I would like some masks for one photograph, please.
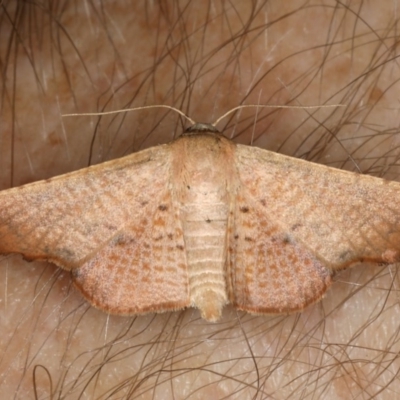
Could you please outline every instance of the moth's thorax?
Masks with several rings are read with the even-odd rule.
[[[234,144],[219,135],[200,134],[195,136],[183,137],[173,143],[175,153],[173,171],[176,194],[179,206],[187,252],[190,296],[192,305],[197,306],[201,311],[203,318],[211,321],[219,319],[223,307],[228,301],[225,269],[226,251],[226,236],[229,212],[230,198],[235,180]]]

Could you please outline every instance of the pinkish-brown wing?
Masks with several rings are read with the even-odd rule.
[[[171,196],[171,191],[165,191],[157,196],[157,208],[152,207],[150,213],[128,223],[120,232],[81,267],[73,270],[73,278],[76,285],[87,299],[95,306],[109,313],[126,315],[131,314],[177,310],[189,306],[188,280],[185,247],[178,209]]]
[[[275,221],[273,216],[267,214],[261,205],[251,198],[245,188],[241,187],[238,191],[234,204],[233,217],[229,223],[228,248],[228,284],[230,301],[238,309],[254,313],[280,313],[301,310],[309,304],[319,299],[331,283],[331,273],[312,252],[300,242],[296,240],[289,234]]]
[[[75,172],[0,192],[0,254],[19,253],[28,259],[42,259],[51,261],[66,269],[72,269],[80,266],[87,260],[91,258],[111,240],[119,235],[126,225],[134,222],[138,223],[146,218],[151,218],[150,213],[156,209],[158,200],[168,189],[169,182],[170,152],[166,145],[133,154],[124,158],[83,169]]]
[[[75,282],[84,295],[95,305],[107,311],[124,314],[138,312],[170,310],[189,305],[186,256],[178,207],[174,204],[171,178],[171,156],[170,145],[165,145],[146,150],[121,159],[105,163],[51,179],[0,192],[0,254],[19,253],[29,260],[37,259],[50,261],[65,269],[72,270]]]
[[[319,299],[331,282],[331,276],[334,271],[345,268],[357,262],[366,261],[390,263],[400,261],[400,184],[371,177],[334,169],[251,147],[238,145],[236,152],[236,164],[238,173],[237,194],[234,212],[229,225],[229,248],[228,272],[231,302],[238,308],[252,312],[289,312],[299,310]]]

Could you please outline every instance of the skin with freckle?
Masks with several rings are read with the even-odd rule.
[[[330,284],[332,273],[360,261],[370,261],[379,263],[400,261],[400,184],[317,165],[252,147],[237,145],[218,134],[190,128],[190,132],[170,144],[151,148],[124,158],[48,180],[0,192],[0,254],[18,253],[30,260],[48,260],[72,272],[75,284],[93,305],[109,313],[125,315],[178,310],[190,306],[197,307],[205,320],[215,322],[221,318],[223,306],[230,302],[239,309],[253,313],[285,313],[299,311],[320,299]]]
[[[61,114],[112,110],[160,103],[175,106],[198,121],[211,121],[239,104],[346,105],[337,109],[303,110],[243,110],[219,125],[225,136],[237,143],[251,145],[330,166],[399,181],[398,93],[399,88],[397,2],[279,1],[163,1],[19,2],[9,0],[0,3],[0,57],[2,68],[0,107],[0,190],[60,175],[171,141],[184,130],[177,115],[160,110],[137,112],[119,116],[61,118]],[[399,277],[396,264],[379,267],[364,264],[335,274],[333,286],[319,302],[298,313],[282,316],[256,316],[225,306],[219,323],[207,323],[193,307],[180,312],[150,313],[139,317],[113,316],[91,306],[72,285],[71,274],[43,261],[27,262],[17,255],[0,257],[0,391],[16,399],[37,398],[155,398],[170,399],[317,398],[393,400],[398,391],[400,364],[398,338]]]

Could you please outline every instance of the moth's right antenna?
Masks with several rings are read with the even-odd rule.
[[[215,127],[220,121],[232,113],[239,109],[246,108],[254,107],[267,108],[275,108],[296,109],[313,109],[317,108],[336,107],[343,107],[346,105],[340,104],[327,105],[307,106],[299,106],[277,105],[268,105],[252,104],[250,105],[241,105],[234,108],[230,110],[220,117],[213,123],[211,125]]]

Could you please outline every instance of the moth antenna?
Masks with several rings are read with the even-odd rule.
[[[80,113],[62,114],[62,117],[79,116],[98,116],[109,115],[127,112],[132,111],[147,109],[156,108],[165,108],[176,112],[186,119],[187,120],[194,126],[195,122],[180,110],[174,107],[166,105],[152,105],[150,106],[144,106],[138,107],[119,110],[103,112],[87,113]]]
[[[337,107],[343,107],[346,105],[340,104],[327,105],[305,106],[299,106],[277,105],[265,105],[255,104],[251,104],[249,105],[240,105],[230,110],[224,114],[220,117],[213,123],[211,125],[215,127],[219,122],[230,114],[234,112],[239,109],[246,108],[254,107],[267,108],[275,108],[296,109],[312,109],[316,108]]]

